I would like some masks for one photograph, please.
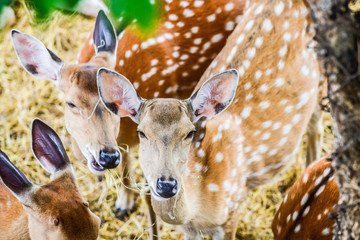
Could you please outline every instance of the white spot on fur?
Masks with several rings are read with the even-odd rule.
[[[284,84],[284,79],[282,78],[277,78],[275,81],[275,87],[279,88],[280,87]]]
[[[265,133],[261,136],[261,140],[268,140],[270,138],[271,134],[269,133]]]
[[[199,151],[198,149],[197,156],[200,157],[204,157],[205,155],[204,151],[201,149]]]
[[[268,156],[273,156],[279,151],[277,149],[273,149],[269,151]]]
[[[268,85],[266,84],[262,84],[259,89],[260,92],[262,93],[266,93],[268,90]]]
[[[194,12],[192,10],[188,9],[184,9],[183,14],[185,17],[190,17],[194,16]]]
[[[255,79],[257,80],[262,76],[262,72],[259,70],[258,69],[255,73]],[[264,85],[266,85],[265,83]],[[261,92],[261,89],[260,90]]]
[[[326,228],[322,230],[321,234],[324,235],[328,235],[330,232],[329,228]]]
[[[266,101],[264,101],[260,103],[259,106],[261,109],[267,109],[270,105],[270,103]]]
[[[156,74],[157,70],[157,69],[158,68],[154,67],[152,68],[151,68],[149,72],[142,74],[141,78],[143,82],[144,81],[145,81],[155,74]]]
[[[317,191],[315,194],[315,197],[319,196],[323,191],[325,187],[325,185],[322,185]]]
[[[254,58],[256,53],[256,49],[254,48],[249,48],[247,52],[247,58],[252,59]]]
[[[278,16],[283,12],[284,8],[284,4],[282,1],[280,2],[279,3],[275,5],[274,10],[276,15]]]
[[[295,221],[298,215],[298,213],[296,210],[293,214],[292,220]]]
[[[219,189],[218,185],[216,184],[208,184],[207,187],[210,192],[217,192]]]
[[[244,29],[245,31],[249,31],[252,27],[254,23],[254,20],[250,20],[245,26]]]
[[[215,42],[213,43],[219,42],[223,37],[223,35],[224,34],[220,33],[215,35],[211,38],[211,42]]]
[[[281,138],[278,144],[278,146],[282,146],[287,142],[288,138],[286,137],[282,137],[284,138]]]
[[[301,205],[303,205],[307,202],[308,198],[309,197],[307,193],[306,193],[302,199],[301,201]]]
[[[215,160],[218,162],[221,162],[223,159],[224,158],[223,153],[219,152],[216,154]]]
[[[299,122],[301,118],[301,114],[297,114],[293,116],[295,117],[292,118],[292,122],[293,124],[297,124]]]
[[[263,37],[259,36],[261,37],[257,37],[255,41],[255,47],[259,48],[260,47],[262,46],[263,42]]]
[[[207,19],[208,22],[213,22],[216,18],[215,14],[212,14],[208,16]]]
[[[223,184],[222,185],[225,191],[227,191],[227,192],[231,190],[231,183],[227,180],[223,181]]]
[[[290,124],[288,124],[284,126],[282,130],[282,134],[288,134],[292,128],[292,125]]]
[[[264,128],[268,128],[272,125],[272,121],[266,121],[262,123],[262,127]]]
[[[308,213],[310,209],[310,206],[307,206],[303,213],[303,217],[305,217]]]
[[[279,129],[281,127],[281,123],[279,122],[277,122],[273,124],[272,129],[275,130]]]
[[[262,26],[262,30],[263,30],[267,32],[271,31],[273,27],[272,23],[270,19],[265,19]]]
[[[241,114],[241,117],[244,119],[248,118],[251,112],[252,108],[250,106],[246,106],[246,108],[245,106]]]
[[[195,171],[200,172],[202,168],[202,165],[198,163],[195,163],[194,167]]]
[[[259,5],[256,9],[254,13],[256,15],[260,14],[263,10],[264,6],[262,3],[261,5]]]
[[[235,27],[235,23],[232,21],[230,21],[226,23],[225,28],[226,31],[232,31]]]
[[[241,44],[243,41],[245,36],[243,35],[245,34],[240,34],[236,41],[236,44]]]
[[[178,16],[174,14],[170,14],[169,16],[169,20],[175,21],[178,20]]]
[[[302,181],[304,182],[302,183],[306,183],[308,180],[308,176],[309,176],[307,172],[306,172],[303,177]]]
[[[224,8],[226,12],[227,11],[231,11],[234,7],[234,3],[230,2],[226,4]]]

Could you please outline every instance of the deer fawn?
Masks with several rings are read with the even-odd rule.
[[[286,195],[279,209],[275,215],[272,225],[274,236],[276,240],[285,239],[309,239],[318,240],[333,239],[333,229],[336,223],[334,216],[330,218],[334,211],[339,199],[339,191],[335,180],[334,171],[330,161],[324,158],[312,163],[290,189]]]
[[[65,124],[71,136],[75,155],[79,159],[86,158],[91,171],[100,175],[107,169],[117,167],[122,157],[122,165],[121,174],[125,175],[129,172],[130,177],[122,179],[125,185],[130,185],[131,172],[130,163],[131,155],[125,152],[122,156],[118,149],[118,143],[122,143],[132,146],[138,143],[135,126],[129,119],[124,119],[120,125],[118,117],[109,114],[101,104],[97,104],[99,99],[96,84],[96,72],[98,68],[103,67],[114,69],[133,80],[141,95],[147,97],[178,97],[190,94],[199,78],[211,61],[221,49],[225,43],[227,37],[232,31],[236,22],[240,19],[244,5],[244,0],[217,0],[205,1],[201,0],[179,1],[166,0],[164,22],[160,27],[156,36],[145,41],[140,39],[129,30],[126,30],[117,38],[110,22],[103,12],[99,14],[93,35],[89,37],[82,50],[79,59],[81,63],[73,65],[65,63],[43,45],[39,40],[15,30],[12,34],[14,45],[21,64],[33,77],[53,81],[66,94],[65,119]],[[134,192],[122,187],[116,207],[122,218],[134,205]]]
[[[189,99],[181,100],[168,98],[147,100],[140,97],[130,82],[122,75],[103,68],[98,71],[98,89],[103,104],[112,112],[122,117],[128,116],[138,124],[138,134],[140,139],[139,160],[145,176],[151,188],[152,204],[155,211],[161,219],[170,224],[182,225],[187,239],[200,239],[203,234],[209,234],[215,239],[235,239],[238,202],[246,196],[247,189],[255,187],[274,178],[287,164],[295,152],[315,107],[319,75],[319,69],[314,51],[306,47],[314,34],[308,32],[308,10],[302,1],[291,2],[273,1],[256,1],[245,12],[243,18],[229,38],[226,45],[206,71]],[[217,115],[229,106],[227,110],[212,120],[208,119]],[[238,69],[224,72],[217,75],[213,74],[232,68]],[[236,83],[237,75],[241,78],[238,87]],[[229,105],[237,89],[233,105]]]
[[[72,239],[77,240],[81,239],[86,240],[97,239],[100,225],[100,219],[90,211],[88,204],[83,198],[78,189],[75,175],[66,153],[60,140],[56,133],[48,126],[40,120],[35,119],[32,124],[31,134],[32,138],[32,149],[34,154],[41,165],[44,169],[51,173],[52,179],[49,183],[41,186],[33,185],[23,174],[23,173],[12,164],[6,154],[0,150],[0,207],[1,211],[0,218],[0,229],[1,239],[14,240],[36,239],[41,240]]]

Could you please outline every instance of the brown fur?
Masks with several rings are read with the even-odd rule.
[[[228,22],[235,22],[237,17],[243,13],[245,0],[234,0],[234,8],[229,11],[224,10],[224,6],[230,1],[224,0],[215,0],[207,1],[200,7],[195,7],[195,0],[188,1],[189,6],[185,8],[194,11],[194,17],[187,17],[183,15],[184,8],[179,5],[181,1],[175,0],[171,3],[167,3],[165,7],[169,9],[165,14],[163,23],[155,35],[154,39],[168,32],[173,35],[173,39],[167,39],[163,42],[152,45],[142,49],[141,44],[146,41],[135,35],[129,27],[118,41],[118,46],[115,66],[110,66],[139,86],[138,90],[140,95],[147,98],[158,97],[188,97],[199,78],[211,61],[222,48],[232,30],[225,27]],[[77,158],[82,159],[83,157],[79,148],[84,148],[84,144],[80,143],[88,140],[91,131],[94,140],[101,144],[106,140],[115,146],[115,140],[120,125],[120,132],[117,138],[117,143],[132,146],[137,145],[136,125],[129,119],[121,119],[121,126],[116,120],[106,120],[108,125],[104,125],[101,121],[97,121],[90,125],[76,126],[72,127],[71,135],[77,135],[76,142],[73,146]],[[94,57],[94,47],[92,43],[92,34],[90,34],[81,51],[78,59],[80,63],[93,62],[96,67],[103,67],[103,63],[97,65],[94,61],[99,57]],[[120,204],[123,209],[130,210],[134,203],[134,192],[122,187],[119,196],[127,196],[128,202]],[[120,172],[125,174],[129,174],[131,155],[122,153],[123,157]],[[111,140],[97,137],[96,129],[116,134]],[[84,110],[90,112],[98,99],[98,95],[91,95],[88,100],[90,107]],[[155,66],[157,70],[155,74],[143,81],[142,75],[148,73]],[[71,126],[73,118],[65,109],[65,117],[67,124]],[[165,75],[161,72],[178,63],[178,68],[174,71],[168,71]],[[218,42],[211,42],[211,38],[217,34],[222,34],[222,38]],[[75,85],[71,87],[80,89],[74,94],[75,98],[81,95],[83,87]],[[82,64],[73,66],[70,72],[82,71]],[[217,19],[213,22],[208,22],[207,17],[215,13]],[[174,14],[178,16],[178,21],[170,20],[169,16]],[[167,28],[165,22],[170,22],[175,26],[171,29]],[[202,50],[204,43],[211,43],[210,48]],[[192,27],[200,27],[196,34],[191,32]],[[123,181],[125,185],[130,185],[129,179],[124,177]],[[199,47],[196,53],[190,53],[192,47]],[[201,38],[201,44],[193,43],[196,38]],[[132,57],[126,58],[125,53],[130,50]],[[158,61],[154,66],[150,65],[153,58]],[[188,55],[188,59],[180,60],[182,55]],[[178,22],[183,22],[185,27],[177,26]],[[174,52],[179,52],[179,57],[173,57]],[[135,44],[139,45],[136,50],[131,50]],[[192,37],[185,37],[189,31]],[[104,114],[104,119],[112,119]],[[168,65],[167,61],[174,62]],[[121,67],[120,62],[125,62]],[[85,126],[87,131],[83,130]],[[130,179],[132,175],[130,170]]]
[[[274,14],[275,8],[282,1],[252,1],[244,14],[243,18],[229,38],[226,45],[207,70],[197,85],[195,91],[210,77],[224,70],[234,68],[239,70],[240,81],[233,104],[223,113],[215,118],[196,125],[198,133],[195,142],[191,145],[186,168],[175,160],[188,152],[185,145],[175,158],[175,149],[167,162],[161,154],[164,148],[157,141],[161,135],[168,134],[174,146],[181,143],[185,133],[192,129],[185,114],[159,106],[158,114],[173,116],[180,114],[179,123],[171,125],[171,129],[161,128],[154,123],[155,117],[149,114],[140,119],[139,128],[154,141],[141,140],[139,156],[145,176],[155,179],[162,173],[165,163],[168,169],[175,169],[171,174],[183,179],[181,192],[170,200],[162,201],[152,200],[155,212],[165,221],[172,224],[183,224],[186,234],[185,239],[200,239],[200,232],[212,235],[214,239],[235,239],[236,224],[230,224],[236,221],[238,202],[245,196],[248,189],[258,186],[272,179],[286,166],[296,150],[315,106],[320,73],[314,50],[307,47],[314,35],[309,30],[311,26],[306,6],[302,1],[285,2],[280,14]],[[262,44],[256,43],[258,37],[263,37]],[[221,229],[226,235],[222,237],[220,233]],[[177,100],[173,100],[173,104],[180,104]],[[280,49],[286,44],[286,51]],[[245,115],[247,107],[252,108]],[[199,137],[201,133],[205,133],[204,138]],[[238,41],[243,33],[243,41]],[[290,33],[290,38],[283,36]],[[182,131],[177,130],[181,125]],[[263,6],[262,11],[256,13]],[[268,20],[271,21],[270,30]],[[260,76],[256,71],[261,71]]]
[[[0,227],[0,234],[2,239],[26,240],[30,239],[65,240],[84,240],[97,239],[99,230],[100,222],[99,218],[89,210],[88,205],[79,192],[71,167],[69,167],[59,173],[56,173],[55,179],[45,185],[43,185],[23,194],[21,198],[22,203],[12,195],[10,191],[0,181],[0,208],[2,212],[0,215],[1,226]]]
[[[334,175],[334,170],[331,165],[331,162],[326,159],[326,157],[314,162],[310,165],[289,190],[285,198],[276,214],[272,223],[272,229],[276,240],[287,239],[292,239],[329,240],[333,238],[333,229],[335,225],[335,219],[328,216],[333,212],[336,211],[335,207],[339,199],[339,192]],[[308,201],[301,205],[305,193],[309,196]],[[316,192],[323,186],[326,188],[316,197]],[[294,212],[298,212],[298,216],[294,221],[293,217]],[[316,185],[316,181],[319,177],[323,180]],[[326,169],[330,170],[326,176],[323,174]],[[324,228],[329,230],[327,234],[323,234]],[[300,227],[299,231],[295,232],[296,227]],[[287,220],[290,215],[289,221]]]

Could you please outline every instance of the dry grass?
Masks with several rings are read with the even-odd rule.
[[[65,61],[74,63],[81,46],[88,33],[93,26],[95,19],[83,17],[78,15],[71,16],[54,13],[48,23],[35,27],[27,11],[21,4],[16,9],[16,22],[14,26],[9,26],[0,33],[0,148],[6,152],[15,165],[21,169],[29,179],[36,183],[45,183],[49,180],[48,175],[40,166],[34,158],[30,149],[30,136],[29,127],[33,117],[39,117],[55,129],[63,141],[75,169],[81,191],[85,197],[90,203],[90,207],[103,221],[100,233],[100,239],[148,239],[148,228],[145,203],[139,197],[138,202],[139,208],[125,223],[114,218],[112,211],[116,197],[116,184],[120,184],[116,177],[111,177],[110,173],[101,181],[95,176],[91,174],[84,163],[75,159],[71,152],[70,139],[64,127],[64,119],[62,111],[64,107],[64,95],[56,89],[55,85],[49,82],[36,80],[23,70],[18,61],[10,39],[10,31],[12,27],[32,35],[42,40],[48,48],[52,50]],[[239,212],[240,216],[237,238],[242,239],[271,239],[272,235],[270,227],[273,215],[278,207],[287,188],[292,184],[303,169],[304,151],[302,150],[293,166],[289,168],[290,170],[279,177],[279,181],[251,192],[248,198],[240,206]],[[182,239],[181,234],[171,226],[161,223],[161,229],[162,239]],[[329,152],[332,140],[329,127],[327,126],[324,152]],[[136,161],[134,168],[136,168],[137,182],[141,182],[141,171]],[[324,122],[325,126],[331,125],[328,116]]]

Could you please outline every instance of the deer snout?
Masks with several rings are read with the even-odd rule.
[[[177,180],[171,177],[170,176],[168,180],[167,181],[165,177],[162,177],[157,180],[157,184],[156,189],[157,194],[164,198],[170,198],[176,195],[178,191],[178,187]]]
[[[121,155],[119,151],[120,150],[109,148],[105,148],[101,150],[100,149],[99,163],[101,166],[107,169],[110,169],[115,168],[120,164],[121,160]]]

